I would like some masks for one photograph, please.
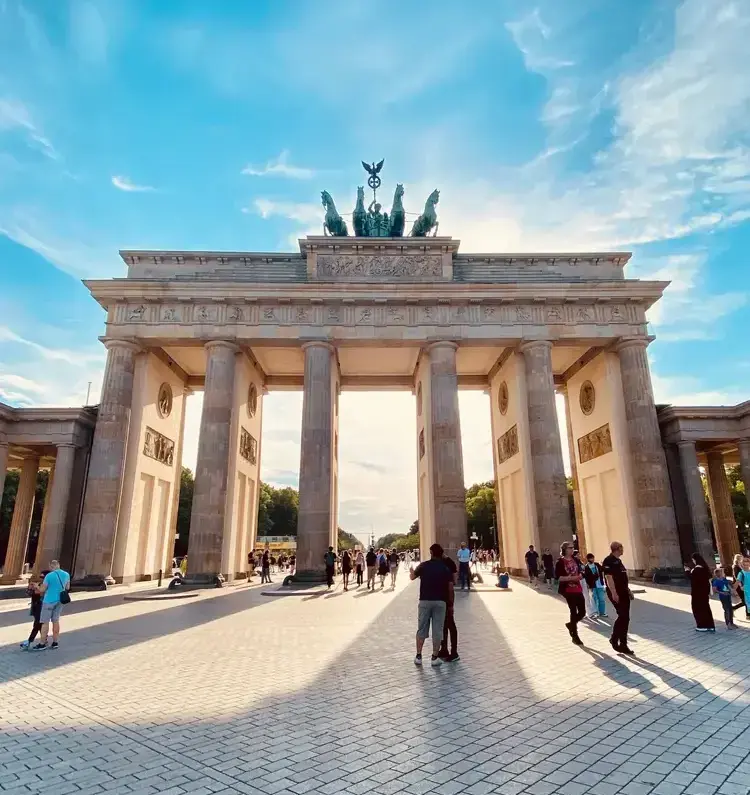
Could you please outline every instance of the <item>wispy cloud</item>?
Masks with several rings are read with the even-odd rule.
[[[78,350],[70,350],[46,346],[17,334],[7,327],[0,325],[0,343],[16,343],[27,347],[32,350],[46,360],[62,362],[70,365],[79,366],[103,362],[106,358],[104,349],[95,353],[88,353]],[[22,378],[26,389],[32,381],[28,379]],[[21,385],[21,381],[17,380],[16,386]]]
[[[311,203],[280,202],[265,198],[259,198],[254,200],[252,207],[243,208],[242,212],[248,214],[256,214],[265,219],[275,216],[282,217],[304,224],[321,224],[324,214],[321,206]]]
[[[306,180],[311,178],[317,173],[314,169],[292,165],[289,161],[289,151],[283,150],[277,157],[270,160],[263,166],[258,166],[248,165],[243,169],[241,173],[246,175],[263,177],[267,176]]]
[[[116,175],[111,177],[111,182],[114,187],[122,191],[129,192],[151,192],[155,191],[155,188],[151,186],[137,184],[131,181],[129,177],[120,175]]]
[[[53,160],[59,159],[59,155],[50,141],[35,122],[29,109],[25,104],[17,100],[8,97],[0,99],[0,132],[5,130],[20,129],[26,134],[29,145],[37,149],[45,156]]]

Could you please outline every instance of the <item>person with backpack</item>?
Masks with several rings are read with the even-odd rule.
[[[595,561],[595,557],[592,553],[588,553],[586,557],[587,561],[584,568],[584,578],[589,589],[593,611],[591,614],[591,618],[602,617],[607,617],[606,609],[605,588],[604,576],[601,565]]]
[[[63,607],[71,601],[69,593],[70,583],[70,575],[65,571],[61,569],[58,560],[53,560],[50,564],[50,570],[46,575],[39,589],[42,599],[40,618],[41,627],[40,632],[40,642],[33,646],[31,650],[38,651],[48,650],[47,642],[50,622],[52,625],[53,641],[50,648],[55,651],[59,646],[60,618]]]
[[[366,556],[367,578],[367,590],[375,590],[375,578],[377,570],[377,555],[375,552],[374,547],[371,546],[368,551]]]
[[[382,547],[379,551],[377,558],[378,575],[380,578],[381,591],[385,586],[385,579],[389,572],[388,556],[385,550]]]

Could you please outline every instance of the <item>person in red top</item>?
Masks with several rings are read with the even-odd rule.
[[[585,601],[581,584],[581,573],[578,562],[573,558],[574,548],[572,542],[564,542],[561,546],[561,556],[556,563],[555,576],[559,583],[559,592],[567,601],[570,613],[570,621],[566,625],[574,644],[580,646],[584,644],[578,635],[577,625],[585,616],[586,612]]]

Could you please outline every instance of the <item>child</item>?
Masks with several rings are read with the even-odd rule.
[[[34,620],[31,632],[28,639],[24,641],[20,644],[20,648],[26,650],[30,649],[31,645],[42,628],[41,619],[41,612],[43,595],[41,594],[37,583],[29,582],[27,588],[27,595],[31,600],[30,613]],[[41,572],[41,582],[49,571],[45,570]]]
[[[594,609],[592,617],[607,617],[605,595],[605,583],[601,565],[595,561],[595,557],[592,553],[588,553],[584,574],[585,581],[589,588]]]
[[[717,567],[714,571],[714,577],[711,582],[712,588],[714,592],[718,597],[722,605],[726,623],[728,630],[736,629],[733,619],[732,598],[732,590],[729,581],[726,577],[722,567]]]

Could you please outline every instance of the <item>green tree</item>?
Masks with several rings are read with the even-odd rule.
[[[376,549],[383,548],[391,548],[398,540],[406,537],[406,533],[389,533],[377,539],[375,546]]]
[[[419,549],[420,545],[420,541],[419,532],[404,535],[397,539],[393,545],[397,551],[401,552],[409,550]]]
[[[748,526],[750,526],[750,507],[748,497],[745,492],[744,482],[741,477],[741,467],[737,465],[728,468],[727,472],[730,488],[730,496],[736,525],[737,525],[739,537],[744,547],[750,543],[750,534]]]
[[[345,531],[339,527],[338,530],[338,547],[340,550],[347,549],[353,549],[356,545],[360,545],[360,541],[353,535]]]
[[[176,527],[176,534],[180,537],[175,540],[174,550],[173,554],[179,557],[188,553],[188,545],[194,488],[194,477],[192,471],[188,468],[183,466],[181,470],[178,503]]]
[[[20,476],[20,471],[16,469],[10,469],[6,475],[0,507],[0,561],[4,559],[7,550],[13,513]],[[37,474],[34,505],[32,515],[26,553],[26,562],[33,563],[35,558],[41,524],[41,520],[46,496],[49,474],[48,470],[40,470]]]
[[[469,535],[475,533],[478,537],[477,545],[486,549],[496,547],[496,507],[494,483],[490,481],[472,485],[466,492],[467,529]]]
[[[299,496],[297,490],[289,487],[279,489],[269,486],[271,499],[268,508],[268,518],[271,524],[272,534],[279,536],[297,536],[297,529],[299,502]]]

